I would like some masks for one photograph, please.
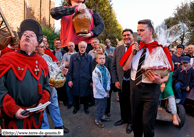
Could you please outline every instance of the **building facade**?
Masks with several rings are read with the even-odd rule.
[[[55,21],[50,15],[50,9],[54,7],[55,7],[55,0],[0,0],[0,5],[3,12],[11,28],[16,31],[20,24],[22,20],[27,19],[33,19],[37,21],[43,26],[48,26],[54,28],[54,25]]]

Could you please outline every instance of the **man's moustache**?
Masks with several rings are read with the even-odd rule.
[[[31,40],[27,38],[26,38],[21,42],[27,41],[25,42],[30,42],[31,44]]]

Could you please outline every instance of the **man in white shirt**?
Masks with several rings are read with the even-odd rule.
[[[144,61],[148,56],[150,54],[148,49],[149,49],[154,46],[157,47],[157,42],[152,40],[152,36],[154,29],[151,20],[145,19],[147,20],[142,20],[138,22],[137,33],[138,31],[138,36],[141,36],[141,40],[140,44],[141,46],[144,44],[143,48],[140,49],[138,43],[134,43],[132,47],[132,52],[130,54],[123,67],[124,70],[129,70],[127,69],[131,68],[131,75],[130,86],[132,109],[132,122],[133,120],[132,126],[133,124],[134,137],[141,137],[144,132],[144,137],[153,137],[154,135],[154,131],[155,121],[157,114],[157,109],[159,100],[160,90],[160,83],[167,81],[168,77],[168,75],[162,78],[159,74],[155,73],[154,73],[150,70],[148,70],[147,75],[141,73],[140,68],[141,68],[141,64],[144,64]],[[137,53],[136,55],[133,51],[136,49]]]

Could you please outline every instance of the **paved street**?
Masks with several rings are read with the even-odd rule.
[[[63,104],[60,104],[60,108],[61,114],[65,127],[67,127],[70,131],[70,133],[64,135],[64,136],[69,137],[133,137],[133,133],[129,134],[126,134],[125,130],[126,126],[126,124],[119,126],[114,126],[115,122],[120,119],[119,103],[117,102],[116,101],[116,93],[113,92],[112,97],[111,117],[111,121],[106,123],[104,121],[105,128],[100,128],[95,125],[94,121],[94,117],[93,113],[94,107],[90,107],[90,114],[85,114],[83,107],[83,105],[81,105],[81,109],[79,110],[77,114],[72,114],[73,108],[73,106],[71,109],[67,109]],[[180,129],[175,127],[171,122],[157,121],[156,124],[155,136],[158,137],[193,137],[194,135],[194,130],[193,126],[194,122],[194,118],[190,116],[186,116],[186,118],[185,125]],[[50,128],[54,128],[52,121],[48,115],[50,124]]]

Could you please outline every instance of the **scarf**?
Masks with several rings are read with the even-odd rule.
[[[162,45],[159,45],[157,41],[155,41],[151,43],[146,44],[140,41],[139,46],[140,44],[140,48],[138,49],[141,49],[145,47],[147,47],[149,51],[150,55],[152,53],[152,49],[153,49],[159,46],[162,47],[163,47],[163,50],[166,55],[171,66],[171,72],[174,72],[172,61],[172,59],[170,53],[168,49],[169,48],[165,46],[164,48]],[[119,63],[119,65],[123,66],[123,65],[126,61],[132,52],[132,45],[131,45],[121,59]]]

